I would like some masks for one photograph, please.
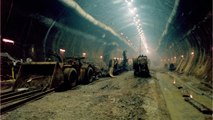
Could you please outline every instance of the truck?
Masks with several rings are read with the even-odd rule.
[[[133,59],[133,64],[134,76],[143,77],[151,77],[150,74],[148,66],[148,60],[147,56],[141,55],[140,54],[137,58]]]

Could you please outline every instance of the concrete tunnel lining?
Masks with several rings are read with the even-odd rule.
[[[212,38],[212,11],[211,0],[203,1],[196,1],[190,0],[186,1],[178,0],[100,0],[96,1],[74,0],[6,0],[2,0],[1,27],[1,57],[6,56],[13,62],[4,62],[1,67],[1,91],[9,86],[17,90],[21,87],[30,90],[34,90],[38,89],[48,93],[55,89],[54,93],[1,116],[4,119],[110,119],[146,119],[150,120],[157,119],[172,120],[187,119],[212,119],[212,86],[213,82],[212,75],[212,53],[213,49]],[[48,58],[47,55],[55,52],[61,56],[54,55],[58,58],[68,58],[61,60],[67,62],[59,63]],[[17,60],[24,59],[24,63],[11,68],[7,69],[5,66],[13,64]],[[0,97],[4,99],[0,109],[7,110],[6,99],[1,95]],[[139,59],[134,59],[142,54],[147,55],[149,60],[145,60],[146,56],[139,56],[145,65],[140,64]],[[10,76],[3,76],[12,80],[4,81],[2,75],[3,72]],[[3,41],[6,38],[15,41],[11,44]],[[109,60],[112,58],[117,58],[120,64],[116,64],[117,60]],[[86,56],[86,60],[79,61],[84,58],[78,56]],[[19,72],[17,70],[19,65],[21,65]],[[11,86],[16,83],[18,87]],[[24,65],[28,66],[24,71]],[[130,65],[126,64],[129,59]],[[194,105],[191,100],[196,101]],[[16,78],[14,72],[18,74]],[[123,69],[126,67],[130,69]],[[2,53],[6,52],[10,54]]]

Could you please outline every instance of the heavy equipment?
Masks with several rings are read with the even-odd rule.
[[[150,77],[150,74],[148,66],[148,60],[147,56],[141,55],[139,56],[137,57],[139,58],[133,59],[133,64],[134,74],[135,76],[144,77]]]
[[[81,60],[86,58],[82,57],[70,57],[68,58],[67,58],[61,62],[50,61],[46,62],[37,62],[23,63],[20,68],[18,74],[16,81],[14,85],[13,90],[20,89],[20,88],[37,89],[44,89],[42,90],[54,88],[57,89],[68,89],[75,86],[79,83],[87,84],[93,81],[94,76],[94,72],[93,68],[91,64],[83,63]]]
[[[35,62],[29,61],[21,64],[16,80],[12,88],[4,91],[5,92],[1,92],[1,101],[0,99],[1,104],[0,108],[1,114],[20,106],[25,103],[42,97],[45,95],[54,91],[63,91],[71,88],[75,86],[79,83],[87,84],[91,82],[92,82],[95,77],[99,72],[97,68],[93,65],[86,62],[82,62],[82,60],[86,58],[82,57],[70,57],[62,60],[61,58],[56,55],[54,56],[61,60],[57,61],[47,58],[48,61],[42,62]]]
[[[121,64],[119,64],[117,59],[110,59],[109,64],[108,71],[108,75],[111,77],[116,77],[113,75],[117,75],[121,73],[122,71],[122,66],[119,65]]]

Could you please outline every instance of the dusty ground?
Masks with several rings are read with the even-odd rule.
[[[191,105],[184,101],[179,90],[172,85],[171,75],[167,73],[158,72],[154,73],[152,70],[152,78],[137,78],[133,76],[133,72],[132,71],[121,74],[115,78],[102,78],[88,85],[79,85],[77,88],[63,92],[59,92],[50,94],[41,99],[27,104],[17,109],[7,113],[1,116],[1,120],[118,120],[171,120],[212,120],[211,115],[207,116],[201,113]],[[199,96],[200,100],[205,102],[210,108],[212,100],[202,96]]]
[[[114,119],[125,120],[169,120],[170,118],[164,99],[161,95],[159,87],[156,83],[155,79],[151,78],[143,79],[145,78],[136,78],[133,76],[133,72],[127,72],[115,78],[103,78],[88,85],[81,85],[75,89],[63,92],[53,93],[48,95],[41,99],[27,104],[15,110],[1,116],[3,120],[36,120],[40,119],[45,120],[53,120],[51,119],[60,120],[95,120],[93,119],[102,120],[110,120]]]

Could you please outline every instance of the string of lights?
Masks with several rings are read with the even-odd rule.
[[[133,0],[125,0],[125,1],[127,4],[129,12],[133,15],[133,22],[135,25],[137,29],[138,34],[140,38],[140,45],[141,43],[140,48],[140,50],[142,50],[141,46],[143,45],[147,53],[149,53],[148,47],[146,42],[146,38],[145,38],[141,23],[141,21],[138,14],[137,13],[137,8],[133,6]]]

